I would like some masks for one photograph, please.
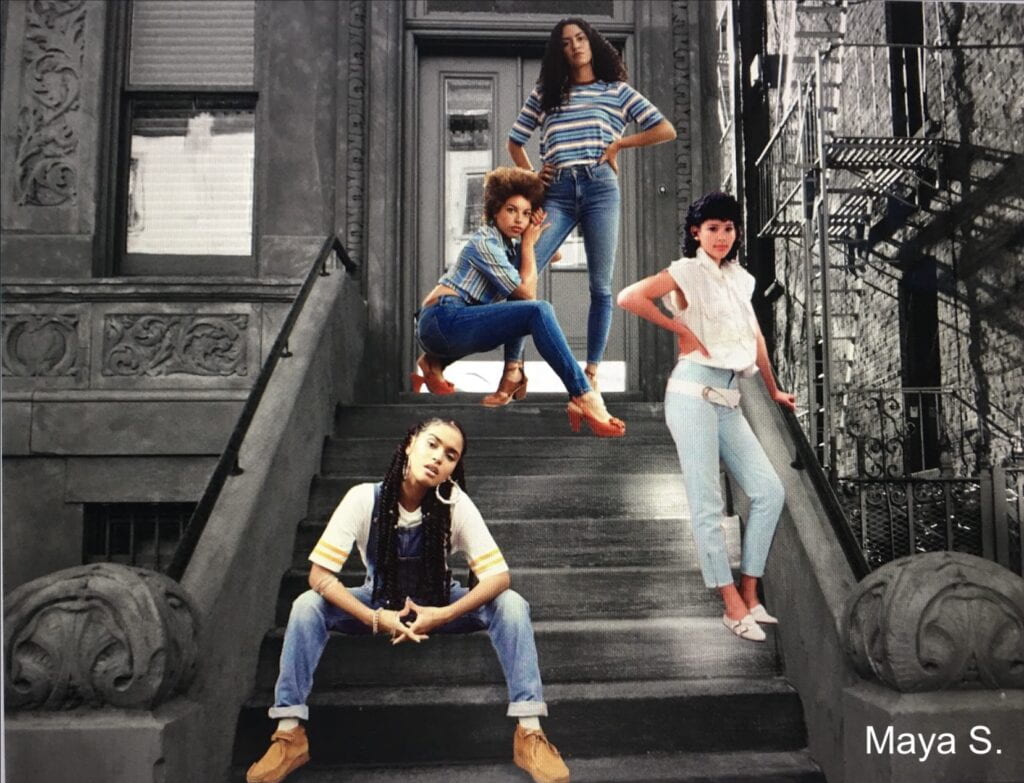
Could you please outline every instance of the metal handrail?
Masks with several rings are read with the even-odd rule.
[[[838,543],[858,582],[869,574],[871,570],[860,545],[830,482],[824,472],[794,412],[782,409],[783,416],[791,437],[796,447],[796,457],[793,463],[794,468],[804,470],[810,479],[823,506]]]
[[[263,396],[279,360],[293,355],[288,348],[290,335],[318,278],[329,276],[328,260],[334,251],[349,275],[354,277],[358,272],[358,266],[351,258],[338,236],[334,234],[326,238],[299,291],[251,389],[233,430],[202,495],[183,532],[167,572],[172,579],[178,580],[182,578],[211,513],[228,478],[243,473],[238,463],[239,452]]]

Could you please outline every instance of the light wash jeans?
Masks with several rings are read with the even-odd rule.
[[[417,338],[424,352],[450,362],[472,354],[490,350],[510,340],[531,334],[539,353],[558,375],[572,398],[590,391],[590,384],[576,362],[550,303],[543,300],[510,300],[491,304],[469,305],[457,296],[441,296],[437,302],[421,311],[417,326]]]
[[[581,228],[586,255],[591,302],[588,315],[587,362],[599,363],[605,351],[613,315],[612,284],[618,238],[620,205],[621,199],[617,175],[607,163],[597,165],[582,165],[557,169],[545,197],[544,207],[550,227],[541,234],[535,246],[535,253],[539,272],[545,268],[554,254],[577,225]],[[522,358],[524,342],[520,340],[505,345],[505,361],[514,361]]]
[[[544,699],[529,605],[518,593],[507,589],[490,602],[433,631],[431,635],[442,633],[464,633],[487,630],[505,676],[509,695],[508,717],[547,716],[547,708]],[[332,630],[350,634],[368,634],[371,630],[360,621],[327,601],[314,591],[308,589],[293,602],[285,634],[275,692],[275,702],[268,712],[271,719],[290,717],[308,720],[307,699],[312,687],[314,673]],[[422,544],[421,527],[400,531],[399,555],[419,554]],[[383,598],[372,601],[373,565],[368,563],[366,583],[350,591],[365,605],[375,609],[384,604]],[[455,602],[470,590],[452,581],[450,601]],[[375,547],[367,546],[368,559]]]
[[[723,503],[720,486],[719,459],[723,460],[730,473],[750,500],[751,506],[743,537],[741,573],[756,577],[763,576],[766,559],[784,502],[784,489],[761,445],[751,430],[740,409],[708,402],[704,398],[667,391],[664,406],[665,418],[676,445],[691,513],[692,524],[702,576],[707,587],[715,588],[733,584],[733,576],[729,565],[723,528]],[[683,359],[678,362],[670,377],[716,388],[737,389],[737,377],[732,371],[700,365]]]

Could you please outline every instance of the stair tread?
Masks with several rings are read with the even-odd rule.
[[[636,783],[651,781],[677,781],[681,783],[697,783],[701,781],[746,781],[792,780],[795,774],[807,780],[825,780],[806,751],[692,753],[658,753],[588,758],[567,758],[573,780],[579,783]],[[522,783],[527,777],[510,762],[500,763],[399,766],[386,768],[349,766],[332,768],[317,768],[312,764],[288,777],[295,783],[329,783],[337,780],[339,770],[344,769],[345,783],[496,783]],[[241,779],[243,771],[238,769],[233,779]]]
[[[641,701],[648,700],[701,698],[731,696],[795,695],[795,691],[782,676],[766,677],[687,679],[633,680],[593,683],[551,683],[544,686],[545,701],[549,704],[564,702]],[[308,700],[310,706],[356,709],[389,707],[487,705],[501,704],[507,700],[507,687],[503,684],[485,685],[472,684],[468,685],[417,685],[400,688],[356,687],[324,691],[313,690]],[[268,702],[263,694],[257,693],[246,703],[246,707],[265,710]]]

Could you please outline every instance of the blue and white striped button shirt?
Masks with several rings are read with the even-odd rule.
[[[510,243],[493,225],[485,225],[478,229],[463,248],[456,262],[441,278],[439,283],[455,290],[467,304],[488,304],[506,300],[514,289],[520,286],[519,259],[520,243]]]

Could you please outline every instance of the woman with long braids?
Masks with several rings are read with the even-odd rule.
[[[690,205],[684,227],[684,256],[661,271],[620,291],[618,305],[678,336],[679,357],[667,386],[664,407],[666,422],[676,444],[689,504],[700,567],[707,587],[718,590],[724,602],[723,624],[741,639],[763,642],[767,637],[760,625],[778,623],[759,601],[758,586],[784,502],[784,487],[739,408],[738,378],[759,373],[772,399],[784,408],[795,410],[795,396],[777,388],[766,345],[750,302],[756,280],[738,263],[741,208],[734,197],[713,191]],[[726,553],[719,474],[720,459],[751,501],[743,538],[740,583],[737,589]],[[671,318],[654,303],[662,298]]]
[[[467,441],[458,422],[434,418],[413,426],[395,452],[383,482],[360,484],[349,491],[333,513],[310,557],[309,589],[293,602],[285,635],[271,718],[279,721],[268,752],[247,771],[247,783],[277,783],[309,760],[309,748],[303,722],[309,719],[306,701],[312,687],[313,675],[332,629],[346,633],[381,633],[390,637],[392,644],[426,641],[432,633],[463,633],[486,629],[497,653],[509,690],[508,716],[519,719],[513,741],[513,760],[539,783],[565,783],[571,777],[558,752],[542,732],[538,718],[547,714],[528,603],[511,589],[508,567],[474,503],[466,493],[463,461]],[[336,577],[350,553],[354,541],[367,568],[363,586],[349,589]],[[464,551],[478,584],[468,589],[452,579],[447,557],[454,551]]]
[[[672,140],[677,136],[673,126],[645,97],[627,83],[627,71],[616,49],[582,18],[566,18],[557,23],[549,36],[537,83],[510,131],[507,151],[519,168],[534,169],[524,147],[534,130],[540,127],[541,178],[548,187],[544,205],[551,228],[539,238],[536,248],[537,269],[541,272],[577,224],[581,227],[586,255],[590,295],[585,372],[595,390],[599,365],[603,357],[612,321],[612,283],[618,237],[620,201],[617,155],[622,149],[648,146]],[[518,340],[505,345],[505,371],[496,394],[508,397],[509,390],[517,388],[522,378],[523,340]],[[641,131],[623,136],[626,124],[636,122]]]

